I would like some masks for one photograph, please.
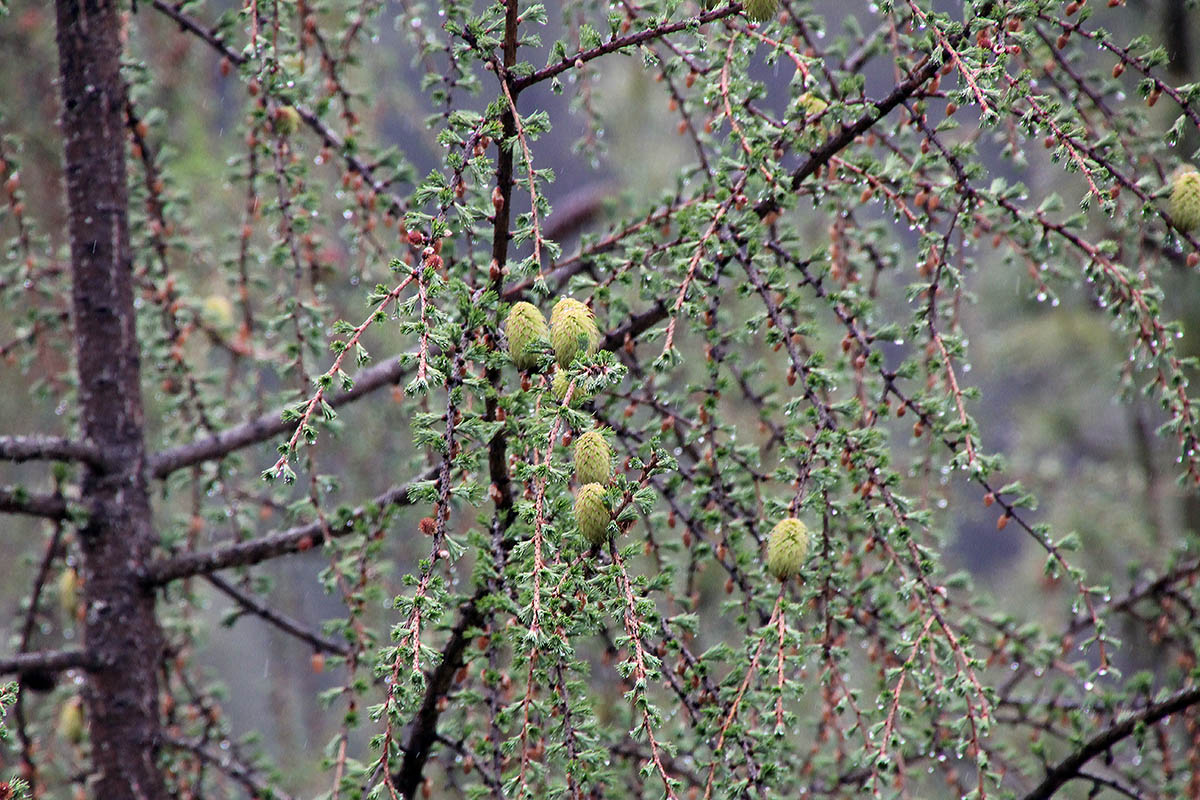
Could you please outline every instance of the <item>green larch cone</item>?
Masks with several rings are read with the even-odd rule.
[[[1188,232],[1200,225],[1200,173],[1190,167],[1185,167],[1179,171],[1174,179],[1169,202],[1168,212],[1172,221],[1181,232]]]
[[[514,363],[519,369],[527,370],[537,366],[537,353],[534,347],[538,342],[549,342],[549,329],[540,310],[528,302],[518,302],[511,308],[506,321],[506,332],[510,355]]]
[[[772,19],[778,10],[778,0],[746,0],[744,7],[744,12],[747,18],[756,22],[766,22]]]
[[[57,733],[64,740],[72,744],[78,745],[83,741],[85,732],[85,723],[83,711],[83,700],[78,694],[68,699],[60,709],[57,724]]]
[[[60,573],[58,580],[58,595],[61,609],[65,618],[69,621],[75,618],[79,597],[79,577],[77,572],[73,567],[68,567]]]
[[[578,490],[574,506],[574,512],[580,532],[589,543],[594,545],[603,543],[608,538],[608,525],[611,517],[605,499],[605,488],[599,483],[587,483]]]
[[[592,430],[583,434],[576,440],[574,450],[574,460],[577,480],[583,484],[597,484],[606,485],[612,477],[611,461],[612,450],[602,433],[596,430]]]
[[[567,367],[581,352],[581,341],[584,346],[583,353],[589,356],[595,353],[599,345],[601,338],[593,313],[587,306],[580,302],[569,298],[563,298],[558,301],[552,310],[550,324],[550,335],[557,361],[563,367]]]
[[[768,541],[767,560],[768,571],[780,580],[785,580],[800,571],[806,555],[809,541],[809,533],[805,524],[797,518],[787,518],[777,523],[772,530]]]
[[[817,116],[824,112],[828,108],[828,103],[815,93],[811,92],[805,92],[798,97],[796,101],[797,106],[804,114],[806,118]]]
[[[561,405],[570,383],[565,371],[556,367],[551,382],[551,391],[557,403]],[[583,379],[577,379],[573,391],[570,405],[572,408],[577,407],[587,399],[583,385]]]
[[[281,106],[276,110],[274,122],[277,132],[284,136],[289,136],[295,133],[299,129],[302,119],[298,111],[293,106]]]

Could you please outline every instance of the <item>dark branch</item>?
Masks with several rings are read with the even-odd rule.
[[[182,11],[182,3],[178,6],[171,5],[161,0],[153,0],[152,5],[177,23],[181,29],[196,35],[235,64],[242,65],[247,59],[224,42],[216,28],[209,29],[205,28]]]
[[[601,347],[605,349],[615,350],[623,345],[627,337],[631,339],[636,339],[651,327],[667,318],[668,314],[668,309],[662,302],[658,302],[649,309],[631,318],[624,324],[610,331],[606,334]]]
[[[338,642],[321,635],[299,622],[271,608],[250,593],[245,592],[216,575],[206,575],[205,579],[217,589],[232,599],[245,610],[295,637],[312,645],[315,650],[345,656],[350,654],[350,648]]]
[[[511,82],[512,89],[517,92],[575,67],[577,63],[585,63],[605,55],[663,37],[681,30],[734,15],[743,10],[740,3],[732,3],[722,8],[705,12],[696,17],[691,17],[656,27],[628,34],[593,47],[565,57],[559,62],[536,71],[524,77]]]
[[[796,190],[806,178],[828,162],[832,156],[843,149],[872,127],[903,102],[916,93],[921,86],[935,76],[940,65],[927,55],[912,74],[894,87],[892,92],[882,100],[872,104],[870,109],[849,126],[844,126],[809,155],[807,160],[792,172],[790,178],[792,190]]]
[[[1130,735],[1141,725],[1152,725],[1163,718],[1200,702],[1200,688],[1195,687],[1181,691],[1164,701],[1153,704],[1096,735],[1071,755],[1061,761],[1049,771],[1044,781],[1035,789],[1025,796],[1024,800],[1048,800],[1066,783],[1079,777],[1082,767],[1093,758],[1105,752]]]
[[[253,565],[283,555],[305,550],[319,543],[325,532],[322,521],[318,520],[251,540],[231,543],[209,551],[188,553],[156,561],[148,565],[143,575],[143,583],[149,586],[159,586],[181,578],[208,574],[232,567]],[[377,497],[368,504],[354,509],[349,518],[355,521],[373,511],[393,506],[405,506],[411,504],[408,495],[413,483],[407,483],[391,489]],[[347,535],[355,530],[349,524],[329,528],[329,535],[335,538]],[[437,473],[431,469],[422,475],[419,480],[428,480]]]
[[[102,467],[102,459],[99,450],[89,442],[80,442],[58,437],[46,436],[2,436],[0,440],[0,459],[12,462],[22,462],[32,460],[80,461]]]
[[[0,488],[0,513],[9,513],[43,517],[53,519],[67,519],[69,509],[66,501],[62,496],[55,494],[33,494],[22,488],[8,486]]]
[[[150,475],[155,478],[164,478],[176,470],[210,460],[224,457],[238,450],[293,430],[295,422],[283,422],[280,411],[275,410],[209,437],[159,452],[150,458]],[[328,399],[331,406],[338,407],[357,400],[384,386],[397,383],[403,376],[406,370],[398,356],[366,369],[359,373],[351,390]]]
[[[1190,578],[1200,570],[1200,559],[1191,559],[1152,580],[1134,585],[1125,595],[1114,600],[1101,612],[1110,615],[1128,611],[1139,602],[1159,595],[1173,588],[1176,583]],[[1067,629],[1067,633],[1075,633],[1095,623],[1093,617],[1085,612],[1076,616]]]
[[[164,739],[164,743],[169,747],[188,752],[203,762],[215,768],[243,786],[254,797],[267,796],[283,800],[290,800],[290,796],[282,793],[274,786],[257,779],[251,768],[237,760],[226,752],[215,752],[205,747],[203,741],[192,741],[168,735]]]
[[[483,615],[478,606],[487,593],[487,587],[480,587],[462,608],[461,613],[442,652],[440,663],[428,677],[422,705],[415,715],[404,749],[404,759],[392,782],[405,798],[414,797],[422,779],[423,769],[437,736],[437,724],[440,713],[438,706],[440,700],[449,692],[455,674],[464,662],[464,653],[469,642],[471,630],[480,627],[483,622]]]
[[[10,674],[23,675],[31,673],[54,673],[76,668],[91,669],[96,665],[88,651],[77,649],[71,650],[43,651],[24,653],[8,657],[0,658],[0,674]]]

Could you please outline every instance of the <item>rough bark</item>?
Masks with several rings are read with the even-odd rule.
[[[89,674],[85,694],[93,758],[92,793],[96,798],[166,798],[164,783],[156,764],[161,735],[158,713],[157,672],[162,648],[153,595],[137,578],[151,553],[154,537],[146,477],[138,342],[135,329],[125,161],[124,88],[120,73],[120,16],[116,0],[57,0],[56,9],[72,282],[72,312],[81,425],[84,437],[101,452],[103,467],[87,467],[80,492],[90,518],[80,532],[86,608],[85,645],[97,668]]]

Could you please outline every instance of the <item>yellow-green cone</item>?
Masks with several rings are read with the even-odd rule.
[[[804,111],[806,116],[813,116],[822,113],[828,106],[827,102],[812,92],[805,92],[797,98],[797,106]]]
[[[565,371],[556,367],[551,382],[551,390],[556,401],[561,405],[570,382],[567,377]],[[582,383],[583,379],[577,379],[572,394],[571,407],[577,407],[587,399]]]
[[[583,434],[576,440],[574,450],[574,460],[577,480],[584,485],[594,483],[604,485],[608,483],[612,475],[611,462],[612,451],[610,446],[601,433],[595,429]]]
[[[593,545],[602,543],[607,540],[610,514],[606,504],[604,487],[598,483],[587,483],[578,490],[574,506],[574,511],[579,530],[586,540]]]
[[[549,341],[549,331],[545,320],[540,310],[528,302],[518,302],[511,309],[507,317],[505,330],[508,342],[510,356],[517,367],[524,370],[533,369],[537,364],[536,344]]]
[[[289,136],[295,133],[299,129],[302,119],[297,109],[291,106],[281,106],[276,110],[274,122],[277,132],[284,136]]]
[[[203,319],[210,324],[222,329],[231,327],[235,320],[235,309],[228,297],[220,294],[210,294],[204,300],[201,307],[201,314]]]
[[[767,570],[780,580],[784,580],[798,573],[803,565],[809,542],[809,533],[805,524],[797,518],[787,518],[777,523],[771,532],[768,543],[767,558]]]
[[[581,353],[589,356],[595,353],[599,345],[601,338],[593,313],[587,306],[580,302],[569,298],[563,298],[558,301],[552,310],[550,324],[551,339],[557,362],[565,368]]]
[[[1174,179],[1169,202],[1168,212],[1174,225],[1182,232],[1188,232],[1200,225],[1200,172],[1188,167],[1180,170]]]
[[[778,0],[746,0],[744,7],[744,11],[747,18],[756,22],[765,22],[771,20],[778,10]]]
[[[60,573],[58,580],[58,597],[61,609],[65,618],[72,621],[75,617],[79,594],[79,579],[77,571],[73,567],[68,567]]]
[[[72,744],[78,744],[83,741],[85,730],[85,724],[83,712],[83,702],[81,696],[75,695],[68,699],[60,709],[57,724],[57,733],[64,740]]]

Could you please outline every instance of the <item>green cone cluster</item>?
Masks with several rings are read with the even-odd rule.
[[[1200,173],[1193,168],[1187,167],[1181,169],[1175,176],[1169,201],[1168,212],[1174,225],[1182,232],[1188,232],[1200,225]]]
[[[771,20],[777,12],[778,8],[778,0],[746,0],[744,7],[744,12],[747,18],[756,22],[765,22]]]
[[[560,366],[566,368],[581,353],[589,356],[595,353],[601,340],[600,333],[591,309],[579,301],[569,298],[562,298],[557,302],[552,310],[550,322],[550,336],[557,361]]]
[[[557,363],[550,381],[549,391],[559,405],[564,400],[570,383],[568,368],[577,357],[595,355],[603,338],[592,310],[581,301],[562,297],[554,305],[548,326],[540,310],[530,302],[518,302],[512,306],[504,323],[510,358],[522,370],[536,369],[540,350],[548,343],[553,349]],[[574,501],[574,515],[581,534],[590,545],[597,545],[607,540],[611,516],[606,497],[606,487],[612,479],[612,447],[600,430],[590,430],[580,435],[573,446],[576,478],[580,485]],[[576,408],[589,398],[580,379],[576,381],[570,404]]]
[[[537,307],[527,302],[518,302],[511,309],[506,320],[505,331],[508,340],[509,352],[514,363],[519,369],[528,370],[537,366],[537,345],[549,341],[549,331],[544,317]]]
[[[580,532],[591,545],[602,544],[608,538],[608,526],[611,516],[606,502],[604,486],[599,483],[588,483],[579,488],[574,505],[574,512]]]
[[[767,568],[770,573],[782,581],[798,573],[803,565],[809,542],[809,531],[803,522],[795,518],[786,518],[775,525],[769,536],[767,555]]]
[[[612,477],[611,461],[612,449],[600,431],[592,430],[583,434],[576,440],[574,450],[574,460],[577,480],[583,484],[597,484],[606,485]]]

